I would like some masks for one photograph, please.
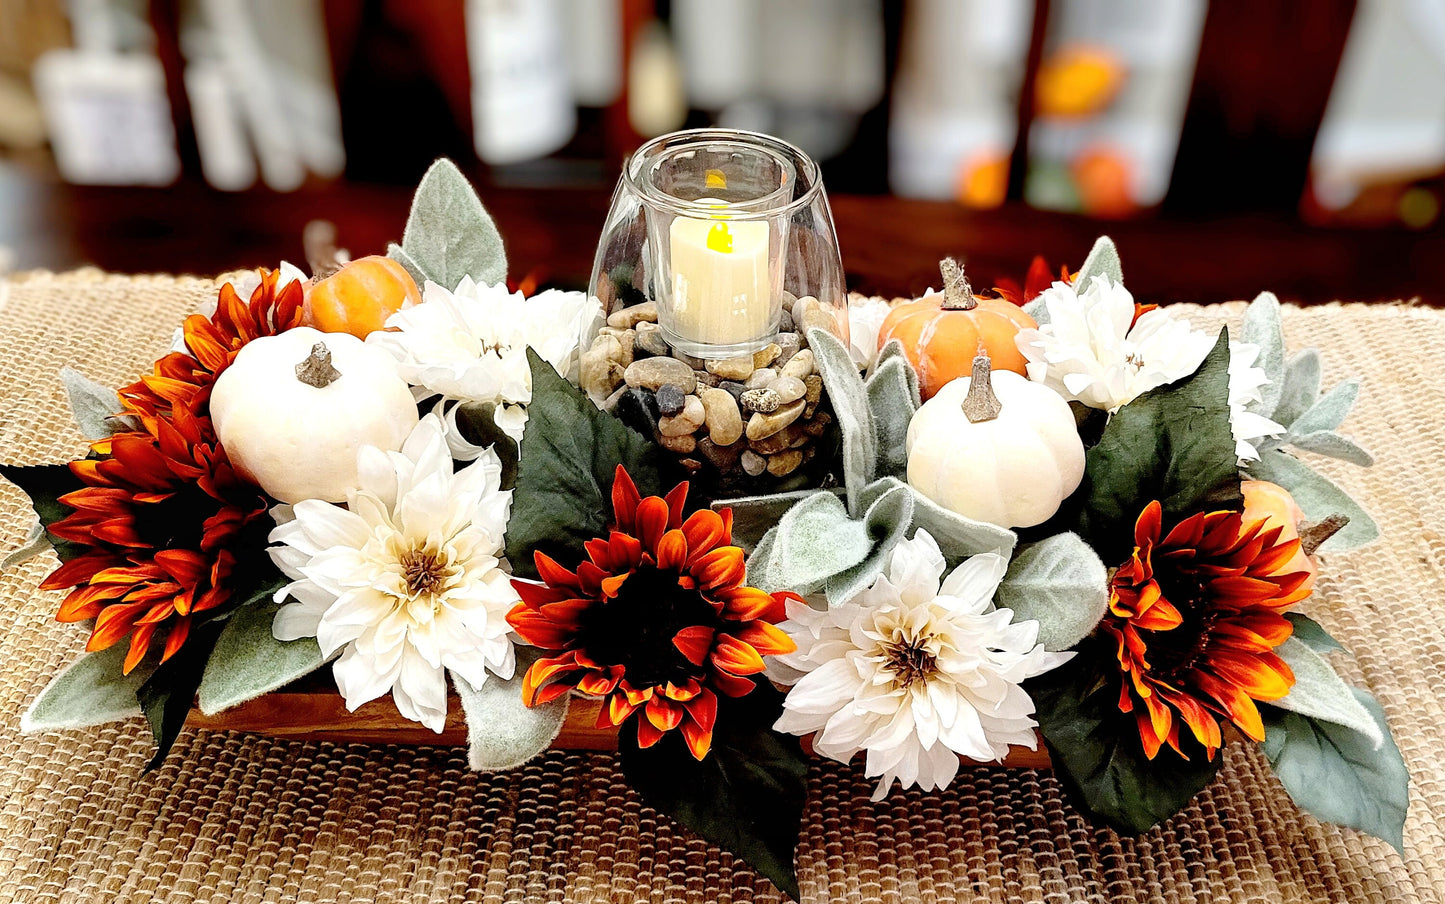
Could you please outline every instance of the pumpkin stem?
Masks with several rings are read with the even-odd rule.
[[[979,423],[997,418],[1002,409],[1001,403],[994,392],[991,383],[991,362],[989,356],[981,351],[973,360],[970,387],[961,407],[970,423]]]
[[[337,229],[331,221],[317,219],[307,222],[303,230],[303,248],[315,282],[337,273],[349,259],[345,251],[337,247]]]
[[[331,365],[331,352],[323,342],[317,342],[312,348],[308,357],[295,366],[296,377],[301,382],[319,389],[324,388],[343,375]]]
[[[942,277],[945,297],[941,306],[943,310],[971,310],[977,306],[977,301],[961,265],[951,256],[940,261],[940,270]]]
[[[1300,549],[1308,556],[1313,556],[1318,549],[1323,543],[1349,523],[1349,518],[1342,514],[1336,513],[1328,516],[1318,522],[1305,524],[1299,528]]]

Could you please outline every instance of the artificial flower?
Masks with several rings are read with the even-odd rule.
[[[91,457],[71,463],[70,469],[86,486],[59,499],[73,511],[48,529],[55,538],[84,548],[83,553],[62,565],[41,583],[42,590],[72,588],[56,616],[62,622],[95,620],[86,650],[103,650],[129,636],[130,644],[122,669],[128,675],[144,658],[157,631],[165,636],[161,662],[173,656],[184,644],[196,619],[218,615],[233,601],[237,562],[235,548],[251,524],[261,524],[267,502],[258,490],[238,478],[207,424],[182,407],[169,419],[143,416],[140,430],[120,433],[91,445]]]
[[[1146,755],[1152,759],[1166,742],[1180,754],[1180,722],[1186,725],[1211,758],[1223,742],[1219,718],[1229,719],[1250,739],[1264,740],[1264,728],[1256,703],[1286,697],[1295,680],[1291,669],[1273,650],[1291,636],[1293,626],[1283,613],[1310,593],[1307,572],[1280,573],[1300,547],[1297,539],[1281,541],[1281,527],[1268,528],[1265,520],[1246,522],[1238,511],[1199,513],[1183,520],[1163,536],[1160,502],[1151,502],[1136,521],[1134,554],[1112,575],[1109,608],[1099,628],[1116,642],[1121,681],[1120,711],[1134,714]]]
[[[994,292],[1000,297],[1018,306],[1022,306],[1032,301],[1051,285],[1053,279],[1049,265],[1043,255],[1036,255],[1032,260],[1022,284],[1009,277],[1001,277],[994,287]],[[1069,283],[1073,279],[1066,266],[1061,266],[1059,278],[1062,282]]]
[[[385,349],[397,359],[401,375],[411,384],[418,402],[439,395],[443,400],[496,403],[495,422],[511,437],[520,441],[526,421],[525,404],[531,400],[531,377],[525,349],[531,347],[561,374],[576,382],[580,349],[590,342],[602,321],[601,302],[583,293],[548,290],[526,299],[520,292],[509,292],[504,284],[480,286],[467,277],[452,291],[429,281],[424,286],[423,303],[397,312],[387,319],[387,330],[372,333],[366,340]]]
[[[1259,454],[1254,441],[1283,434],[1287,428],[1266,417],[1249,410],[1249,406],[1259,403],[1262,399],[1261,388],[1271,383],[1263,368],[1254,365],[1261,351],[1259,345],[1231,340],[1229,368],[1229,401],[1232,433],[1236,444],[1236,455],[1240,464],[1259,459]]]
[[[282,271],[263,270],[259,282],[247,302],[242,302],[233,284],[228,282],[221,286],[214,313],[189,315],[182,327],[183,351],[172,351],[157,361],[152,373],[118,391],[127,411],[150,416],[169,417],[173,408],[184,407],[197,417],[203,415],[214,381],[229,365],[243,346],[255,338],[276,334],[300,325],[304,295],[302,283],[284,275]]]
[[[270,271],[261,268],[254,270],[246,270],[236,273],[227,282],[237,296],[250,298],[269,276]],[[278,276],[272,292],[277,292],[294,282],[304,289],[309,279],[304,272],[289,262],[282,260],[277,271]],[[177,327],[174,331],[169,351],[191,354],[186,344],[184,327]],[[219,306],[217,298],[208,298],[197,305],[196,313],[209,319],[217,312]]]
[[[878,337],[882,325],[892,308],[891,303],[881,298],[873,297],[851,299],[846,311],[849,323],[849,352],[856,366],[863,371],[871,367],[878,353]]]
[[[731,511],[700,510],[682,519],[688,484],[682,483],[665,497],[641,497],[631,478],[619,464],[611,490],[615,528],[608,536],[585,543],[587,558],[570,571],[540,551],[533,554],[541,582],[513,581],[522,601],[507,617],[521,639],[549,653],[531,666],[522,685],[528,706],[550,701],[573,690],[604,698],[597,727],[619,726],[635,714],[638,746],[651,747],[668,731],[678,727],[692,755],[701,761],[710,748],[720,694],[736,698],[750,693],[765,666],[761,656],[792,651],[794,643],[771,623],[782,618],[786,594],[770,594],[744,584],[744,554],[731,540]]]
[[[278,611],[271,630],[279,641],[315,636],[326,658],[341,652],[332,669],[339,689],[351,710],[390,691],[400,714],[441,733],[447,713],[447,669],[477,688],[489,673],[510,679],[516,663],[505,615],[517,599],[500,560],[512,492],[500,489],[501,463],[491,450],[455,472],[438,417],[421,419],[398,453],[367,446],[358,451],[360,486],[349,492],[346,507],[311,499],[274,511],[279,524],[271,534],[273,561],[293,581],[276,594],[278,602],[290,599]]]
[[[1056,390],[1067,399],[1112,412],[1151,389],[1194,374],[1214,345],[1207,333],[1194,330],[1187,320],[1177,319],[1161,308],[1138,313],[1133,297],[1123,285],[1103,276],[1094,276],[1083,287],[1057,281],[1039,295],[1048,312],[1048,322],[1035,329],[1020,330],[1015,341],[1027,361],[1027,376]]]
[[[894,548],[883,573],[871,587],[839,606],[820,611],[796,600],[787,602],[788,621],[779,626],[796,642],[797,652],[777,656],[769,675],[791,686],[775,729],[799,735],[813,734],[815,751],[843,763],[866,750],[865,775],[881,778],[872,799],[883,800],[895,779],[902,787],[945,788],[957,773],[960,755],[982,761],[1003,759],[1012,744],[1036,748],[1034,704],[1019,683],[1066,662],[1073,654],[1048,653],[1037,641],[1037,621],[1013,622],[1013,611],[994,607],[991,601],[1008,564],[1001,554],[974,555],[944,578],[945,560],[932,536],[921,530]]]

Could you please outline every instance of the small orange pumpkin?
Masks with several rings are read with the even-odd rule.
[[[334,273],[312,285],[306,295],[303,312],[303,324],[327,333],[348,333],[362,339],[372,332],[383,328],[388,317],[398,310],[421,302],[421,295],[413,279],[401,264],[383,256],[368,256],[347,263]]]
[[[1026,360],[1015,344],[1015,337],[1020,329],[1035,327],[1037,322],[1020,308],[1003,299],[975,297],[957,262],[949,258],[940,263],[944,284],[944,294],[931,294],[915,301],[898,305],[886,317],[879,331],[878,344],[879,350],[892,339],[899,339],[907,358],[919,374],[922,395],[925,401],[954,379],[971,374],[974,358],[981,353],[987,354],[995,371],[1005,370],[1024,375]]]
[[[1313,554],[1323,542],[1347,524],[1348,519],[1340,515],[1333,515],[1315,523],[1308,522],[1305,514],[1285,488],[1270,482],[1247,479],[1240,484],[1244,502],[1243,516],[1246,523],[1258,520],[1266,520],[1270,527],[1281,526],[1280,542],[1299,538],[1301,546],[1294,556],[1276,570],[1276,574],[1304,572],[1310,576],[1302,586],[1304,590],[1311,590],[1318,570]]]

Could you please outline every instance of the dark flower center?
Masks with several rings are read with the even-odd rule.
[[[1171,631],[1147,632],[1148,654],[1151,670],[1165,681],[1187,675],[1208,653],[1213,628],[1221,613],[1211,605],[1213,594],[1206,575],[1171,566],[1163,557],[1156,556],[1154,560],[1155,576],[1163,597],[1177,608],[1182,618],[1182,623]]]
[[[156,550],[173,549],[199,549],[204,535],[204,522],[218,511],[218,501],[193,484],[183,484],[167,497],[155,503],[133,503],[132,510],[137,534],[148,546]]]
[[[409,593],[414,596],[433,593],[440,589],[444,585],[446,577],[444,567],[435,555],[423,549],[414,549],[402,555],[400,562]]]
[[[908,689],[914,682],[928,679],[936,670],[936,656],[925,648],[924,641],[918,638],[882,644],[887,657],[886,665],[895,675],[904,690]]]
[[[643,564],[625,581],[616,598],[589,607],[579,618],[578,646],[591,658],[602,665],[624,665],[629,684],[638,689],[704,676],[704,669],[689,662],[673,644],[673,639],[682,628],[701,625],[717,630],[723,628],[723,622],[699,592],[679,587],[677,573]]]

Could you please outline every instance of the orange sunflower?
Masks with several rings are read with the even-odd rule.
[[[1136,521],[1134,555],[1112,576],[1109,609],[1100,628],[1115,639],[1123,679],[1119,707],[1125,713],[1134,713],[1147,756],[1152,760],[1165,742],[1180,754],[1180,721],[1186,724],[1211,759],[1223,742],[1219,717],[1230,720],[1249,738],[1262,741],[1265,732],[1256,702],[1281,699],[1295,682],[1291,669],[1273,650],[1293,633],[1284,612],[1309,594],[1308,573],[1280,573],[1298,550],[1299,540],[1280,541],[1281,527],[1270,528],[1264,520],[1246,522],[1238,511],[1199,513],[1180,522],[1163,539],[1161,503],[1151,502]]]
[[[72,588],[56,616],[62,623],[95,619],[87,651],[105,650],[129,635],[131,644],[122,669],[128,674],[143,660],[157,631],[164,631],[163,662],[184,644],[195,617],[229,603],[236,558],[232,548],[241,532],[267,512],[265,496],[236,476],[222,450],[207,436],[208,426],[179,407],[172,420],[142,417],[142,431],[120,433],[91,445],[93,457],[71,463],[70,469],[86,486],[59,498],[72,512],[48,528],[55,537],[88,548],[47,577],[40,587],[49,590]]]
[[[120,394],[128,410],[142,415],[167,416],[175,407],[184,407],[194,415],[203,414],[216,378],[233,360],[242,347],[255,338],[276,334],[300,325],[304,295],[302,284],[296,280],[278,289],[281,272],[262,269],[260,283],[251,295],[249,303],[242,302],[230,281],[223,284],[219,293],[216,312],[209,317],[201,314],[190,315],[183,324],[183,340],[190,353],[172,352],[157,361],[152,373],[121,389]]]
[[[523,695],[529,706],[553,700],[573,689],[605,699],[597,727],[616,727],[636,713],[638,746],[651,747],[670,729],[679,728],[693,756],[701,761],[710,748],[719,694],[738,698],[755,689],[754,676],[765,670],[762,656],[792,652],[795,643],[771,623],[785,618],[784,602],[791,594],[772,594],[744,585],[744,554],[731,540],[731,511],[699,510],[683,521],[682,514],[688,485],[684,482],[665,497],[641,498],[629,474],[619,465],[611,491],[616,527],[607,538],[586,542],[587,558],[572,572],[539,551],[533,555],[542,583],[512,581],[522,600],[508,615],[508,622],[524,641],[554,654],[532,664],[523,681]]]

